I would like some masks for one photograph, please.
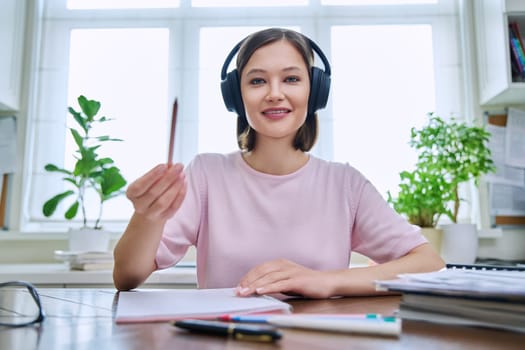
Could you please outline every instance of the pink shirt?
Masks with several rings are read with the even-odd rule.
[[[417,246],[426,242],[418,227],[411,225],[394,211],[364,176],[348,164],[330,162],[311,156],[306,165],[293,173],[281,176],[265,174],[252,169],[243,159],[239,151],[229,154],[200,154],[185,169],[188,182],[188,192],[180,209],[165,225],[163,236],[157,252],[156,261],[159,269],[173,266],[183,257],[189,246],[195,245],[197,252],[197,275],[199,288],[235,287],[245,273],[258,264],[275,259],[284,258],[316,270],[348,269],[351,251],[356,251],[380,263],[401,257]]]

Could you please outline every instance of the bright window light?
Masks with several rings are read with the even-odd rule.
[[[135,28],[133,29],[76,29],[71,32],[69,84],[68,91],[68,105],[79,111],[77,97],[81,94],[87,97],[102,102],[100,114],[114,120],[100,125],[104,130],[97,128],[97,136],[102,134],[125,140],[122,142],[107,142],[100,150],[100,155],[111,157],[130,183],[156,164],[164,162],[167,156],[169,104],[168,99],[168,68],[169,30],[164,28]],[[105,213],[112,215],[104,219],[121,219],[131,216],[130,203],[122,196],[107,202]],[[72,154],[76,148],[69,132],[66,136],[65,166],[69,168],[73,166]],[[68,124],[73,125],[72,117],[68,115]]]
[[[192,7],[269,7],[302,6],[308,5],[308,0],[250,0],[248,1],[244,0],[191,0]]]
[[[180,0],[67,0],[67,8],[70,9],[125,9],[148,8],[176,8],[180,6]]]
[[[321,4],[324,5],[342,6],[349,5],[364,5],[362,6],[371,5],[406,5],[429,4],[437,4],[439,0],[321,0]]]
[[[435,110],[435,86],[433,66],[432,31],[430,25],[356,25],[332,27],[332,42],[333,86],[332,90],[334,123],[334,160],[348,162],[365,174],[384,196],[388,190],[396,194],[399,181],[399,171],[413,169],[416,159],[415,152],[408,146],[411,126],[421,127],[426,120],[426,113]]]

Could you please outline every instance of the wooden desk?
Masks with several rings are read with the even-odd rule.
[[[166,323],[153,323],[116,325],[113,319],[117,296],[113,289],[65,289],[39,288],[47,317],[41,327],[29,327],[16,329],[0,328],[0,349],[94,349],[98,350],[141,349],[268,349],[272,348],[287,349],[408,349],[522,349],[525,342],[525,334],[475,328],[444,326],[404,320],[401,338],[388,338],[369,336],[295,330],[283,330],[283,339],[274,344],[235,341],[219,337],[190,334],[175,328]],[[320,313],[391,313],[398,307],[399,297],[395,296],[386,297],[360,297],[331,300],[296,300],[291,303],[297,313],[313,312]]]

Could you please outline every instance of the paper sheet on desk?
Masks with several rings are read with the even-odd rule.
[[[377,288],[398,291],[430,293],[445,295],[477,296],[488,297],[517,298],[521,300],[525,300],[525,272],[515,271],[469,270],[455,269],[450,269],[441,271],[426,273],[402,274],[398,279],[376,282]]]
[[[139,290],[119,293],[115,321],[119,323],[150,322],[156,322],[190,318],[213,318],[229,314],[272,312],[279,313],[288,313],[292,310],[289,304],[268,296],[236,297],[233,288],[223,289],[180,289],[158,290]]]

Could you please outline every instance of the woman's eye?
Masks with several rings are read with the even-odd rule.
[[[286,82],[295,83],[300,81],[300,78],[296,76],[290,76],[285,79]]]
[[[255,78],[250,81],[250,83],[253,85],[259,85],[264,83],[265,82],[264,79],[260,78]]]

